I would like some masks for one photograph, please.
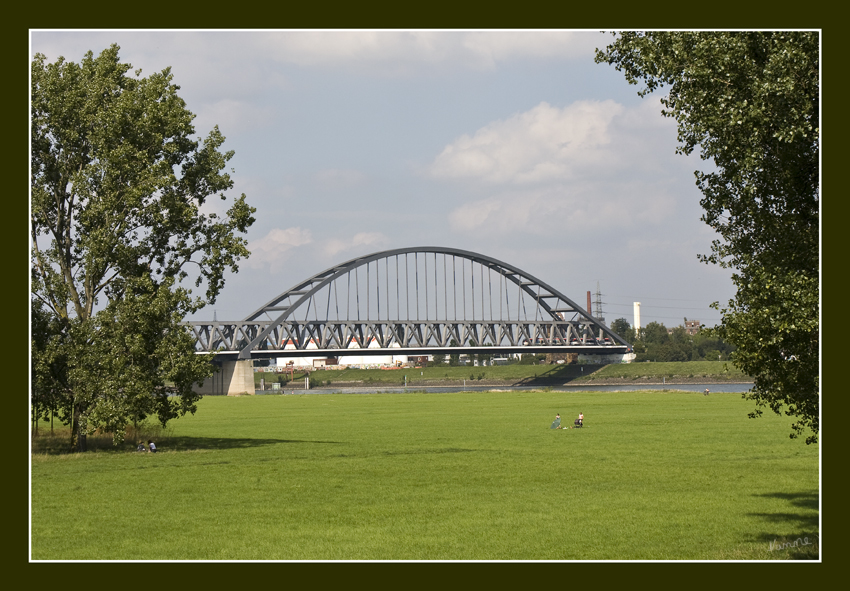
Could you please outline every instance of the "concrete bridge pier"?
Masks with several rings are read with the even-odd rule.
[[[218,371],[211,377],[206,380],[201,387],[196,387],[195,392],[204,395],[222,395],[235,396],[255,393],[253,365],[252,359],[231,361],[227,360],[214,362],[218,367]]]

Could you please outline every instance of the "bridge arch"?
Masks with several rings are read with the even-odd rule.
[[[515,266],[476,252],[442,247],[410,247],[372,253],[335,265],[289,288],[238,322],[192,323],[201,351],[236,354],[241,360],[281,352],[317,355],[317,349],[331,355],[353,348],[385,353],[391,349],[398,354],[420,354],[441,352],[489,352],[576,351],[619,354],[628,350],[629,344],[555,288]]]
[[[486,268],[499,274],[522,290],[553,320],[564,319],[557,314],[568,313],[582,315],[594,321],[587,313],[568,298],[547,284],[516,267],[485,255],[466,250],[437,247],[410,247],[378,252],[355,258],[325,270],[283,292],[248,316],[245,320],[257,320],[271,312],[279,313],[274,322],[285,320],[306,304],[324,287],[344,276],[349,276],[360,267],[367,266],[374,262],[411,255],[435,255],[435,264],[437,255],[449,256],[466,260],[482,270]],[[425,294],[423,298],[427,299],[430,278],[427,272],[427,259],[423,258],[422,265]],[[469,273],[470,301],[470,311],[474,316],[474,271]],[[416,274],[421,269],[417,259],[414,263]],[[439,275],[438,264],[431,267]],[[551,298],[556,298],[557,304],[550,303]],[[510,319],[510,309],[505,309],[506,314]],[[458,283],[454,277],[454,287]],[[289,301],[285,306],[280,303]],[[425,301],[426,310],[429,304]],[[443,270],[447,270],[444,263]],[[484,309],[478,308],[483,313]]]

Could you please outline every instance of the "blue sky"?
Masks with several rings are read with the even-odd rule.
[[[641,321],[676,326],[686,317],[714,325],[720,314],[707,306],[714,301],[724,303],[735,294],[729,271],[700,263],[696,255],[709,252],[714,233],[703,223],[693,171],[709,166],[697,157],[676,155],[676,122],[661,117],[657,94],[643,99],[612,66],[594,64],[594,49],[610,42],[611,36],[594,31],[97,31],[32,31],[31,52],[78,62],[88,49],[97,53],[118,42],[121,59],[147,75],[170,66],[201,136],[217,124],[227,139],[224,148],[235,151],[232,196],[245,193],[258,219],[247,235],[252,256],[228,280],[216,303],[194,319],[239,320],[291,286],[335,264],[375,251],[412,246],[441,246],[475,251],[514,265],[552,285],[579,304],[600,285],[607,322],[623,316],[632,322],[632,302],[641,301]]]

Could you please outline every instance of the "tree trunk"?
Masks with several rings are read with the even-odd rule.
[[[70,453],[74,453],[78,445],[78,429],[79,427],[76,413],[75,411],[71,423]]]
[[[76,417],[71,422],[70,448],[70,453],[74,453],[76,449],[77,445],[77,426],[78,428]]]
[[[72,422],[71,439],[71,452],[87,452],[86,436],[85,433],[81,432],[80,417],[80,413],[79,409],[75,407],[74,410],[74,414]]]

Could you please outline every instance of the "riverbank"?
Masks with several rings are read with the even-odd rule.
[[[668,393],[703,393],[707,388],[712,394],[729,393],[743,394],[752,387],[753,383],[718,383],[710,384],[700,383],[698,384],[658,384],[582,385],[546,386],[493,386],[470,384],[463,386],[419,386],[406,388],[375,386],[343,387],[339,386],[314,388],[308,390],[278,390],[279,394],[355,394],[398,393],[419,393],[502,392],[560,392],[564,393],[591,392],[645,392],[658,391]],[[272,392],[257,391],[256,394],[268,394]]]
[[[669,378],[653,376],[637,378],[595,378],[587,379],[563,380],[540,378],[528,378],[519,380],[475,379],[419,379],[409,380],[407,384],[408,388],[427,387],[461,387],[465,386],[488,387],[511,387],[608,386],[655,385],[661,386],[697,384],[749,384],[749,381],[718,376],[701,377],[673,377]],[[332,387],[349,388],[379,386],[387,385],[380,382],[368,382],[360,381],[332,381]]]
[[[327,370],[317,369],[309,373],[310,387],[461,387],[466,386],[499,387],[550,387],[590,385],[647,385],[751,383],[751,379],[725,361],[701,362],[642,363],[599,365],[586,365],[572,364],[484,366],[441,366],[383,369],[360,369],[352,368]],[[292,380],[287,380],[288,375],[257,372],[254,380],[260,390],[260,379],[264,378],[266,389],[276,381],[286,388],[305,383],[308,373],[296,372]]]

